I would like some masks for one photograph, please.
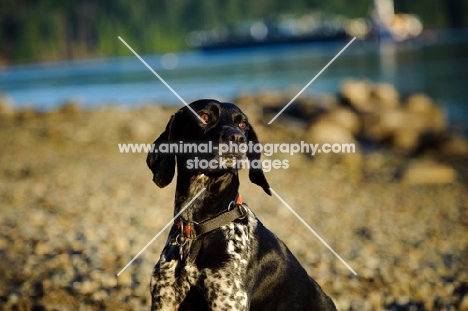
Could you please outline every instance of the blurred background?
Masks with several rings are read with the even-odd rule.
[[[241,195],[260,219],[286,243],[308,271],[343,310],[468,310],[468,95],[468,2],[461,0],[345,0],[254,1],[182,0],[174,1],[0,1],[0,140],[3,146],[0,158],[0,310],[140,310],[149,308],[149,277],[166,238],[157,239],[118,279],[116,275],[172,217],[175,184],[159,190],[152,182],[144,153],[119,153],[118,143],[151,143],[164,129],[170,117],[182,104],[117,38],[121,37],[188,102],[205,97],[231,101],[241,106],[263,142],[355,143],[355,154],[288,155],[277,154],[270,157],[289,161],[289,168],[265,173],[270,184],[358,273],[354,276],[274,197],[267,197],[260,188],[250,186],[246,172],[241,172]],[[355,40],[272,125],[266,124],[355,36]]]

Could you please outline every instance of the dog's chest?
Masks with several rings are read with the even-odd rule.
[[[185,262],[197,262],[200,270],[206,268],[215,269],[229,265],[235,265],[236,268],[246,264],[250,258],[251,244],[253,232],[255,228],[256,221],[255,217],[250,211],[246,211],[248,215],[242,222],[236,221],[220,227],[216,231],[201,237],[202,241],[198,241],[192,240],[184,246],[183,252],[188,255]]]
[[[156,266],[153,276],[152,284],[153,300],[175,306],[181,303],[184,298],[181,292],[187,293],[191,287],[196,287],[204,293],[207,302],[212,308],[214,304],[232,310],[243,310],[247,308],[248,300],[244,282],[246,278],[247,267],[250,259],[252,237],[257,221],[252,212],[248,210],[247,221],[231,223],[221,227],[215,232],[206,235],[203,239],[201,247],[195,245],[197,241],[192,241],[186,244],[184,252],[188,255],[181,261],[178,255],[178,246],[168,241],[159,262]],[[212,258],[214,264],[207,264],[202,260],[198,260],[207,253],[213,254],[217,258]],[[174,290],[172,284],[178,284],[179,290]],[[221,258],[223,262],[216,262]],[[238,309],[237,306],[243,306]]]
[[[250,224],[234,223],[221,227],[225,240],[225,251],[228,259],[224,263],[221,268],[213,269],[204,269],[202,274],[204,290],[209,298],[208,302],[213,310],[236,310],[246,310],[248,306],[248,296],[244,282],[246,278],[247,269],[250,257],[251,241],[251,236],[252,228]]]
[[[234,262],[238,261],[241,263],[247,262],[249,255],[250,238],[250,234],[251,228],[247,225],[236,223],[232,223],[222,228],[226,240],[226,251],[229,257],[231,257],[234,261]]]

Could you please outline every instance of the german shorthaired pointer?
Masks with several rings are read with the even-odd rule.
[[[188,153],[174,152],[170,153],[154,152],[148,154],[147,163],[154,175],[153,180],[160,188],[167,186],[173,179],[177,162],[177,181],[175,199],[175,215],[195,197],[202,189],[206,188],[175,221],[160,258],[153,271],[151,285],[152,310],[314,310],[336,310],[332,301],[307,273],[283,242],[262,225],[250,209],[242,202],[238,193],[239,183],[237,162],[247,159],[251,162],[260,159],[260,154],[241,150],[221,154],[214,149],[224,143],[240,146],[249,142],[258,143],[256,134],[246,115],[235,105],[214,100],[199,100],[189,105],[200,117],[195,116],[186,106],[172,116],[164,131],[153,144],[162,150],[170,144],[205,143],[214,147],[211,153],[192,150]],[[268,184],[261,168],[251,165],[249,172],[250,180],[261,187],[267,194],[271,195]],[[203,160],[220,163],[224,166],[207,165]],[[205,164],[204,168],[196,167],[196,163]]]

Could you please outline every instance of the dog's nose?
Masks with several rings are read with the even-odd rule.
[[[246,142],[246,138],[243,133],[238,130],[234,129],[228,129],[223,136],[223,140],[227,142],[231,142],[237,144],[241,144]]]

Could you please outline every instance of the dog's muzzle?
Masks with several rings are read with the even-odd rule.
[[[233,128],[228,128],[223,135],[219,148],[219,156],[232,161],[244,159],[247,153],[247,140],[243,132],[242,132],[237,129]]]

